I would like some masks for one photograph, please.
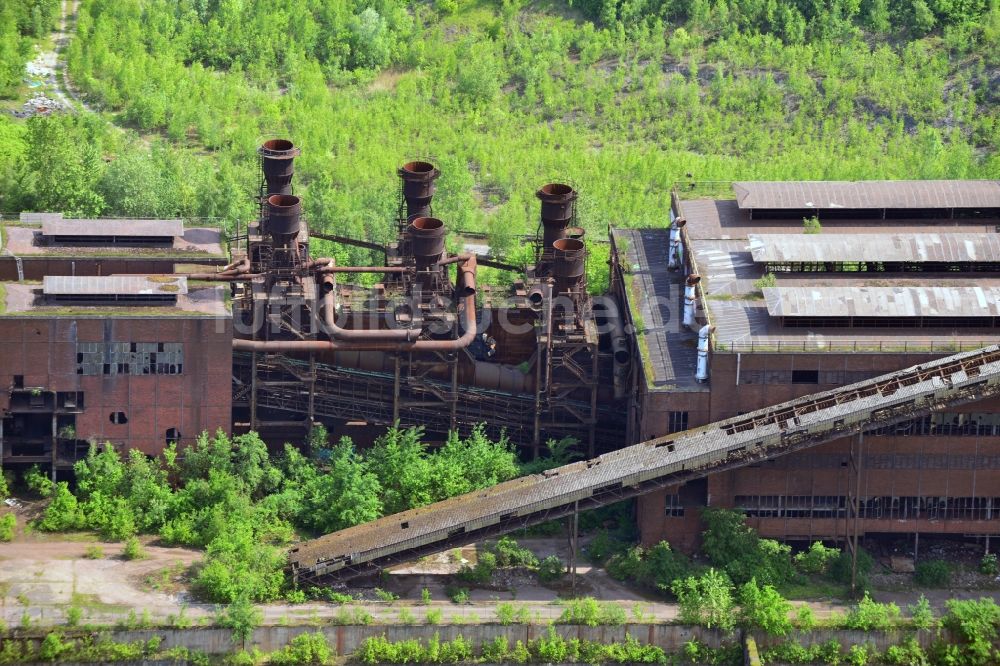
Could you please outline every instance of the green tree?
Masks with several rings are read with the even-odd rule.
[[[55,490],[52,498],[42,517],[37,524],[38,528],[47,531],[64,531],[76,529],[81,525],[83,518],[80,511],[77,499],[70,491],[67,482],[60,482],[55,485]]]
[[[431,466],[421,440],[423,432],[421,428],[411,428],[403,429],[394,427],[378,438],[366,456],[370,470],[375,474],[383,490],[382,502],[385,513],[390,514],[425,505],[433,501],[435,494],[432,489]]]
[[[351,62],[354,67],[380,69],[389,63],[392,48],[391,37],[386,20],[372,7],[367,7],[351,21],[350,28]]]
[[[752,579],[739,589],[738,601],[740,606],[739,613],[739,625],[749,629],[760,629],[769,635],[784,636],[790,631],[792,627],[789,615],[791,611],[791,604],[786,600],[770,585],[758,586],[756,579]]]
[[[942,653],[934,663],[963,664],[978,666],[995,663],[1000,654],[992,645],[997,637],[997,628],[1000,624],[1000,608],[993,599],[983,597],[978,600],[948,600],[946,604],[947,612],[942,619],[942,625],[953,633],[954,642],[938,646]]]
[[[699,577],[690,577],[676,580],[671,588],[678,600],[680,608],[680,618],[683,622],[703,625],[709,628],[716,627],[725,630],[731,630],[735,625],[733,590],[732,583],[725,573],[712,568]]]
[[[491,442],[480,425],[475,427],[468,437],[463,439],[455,432],[451,432],[445,444],[432,458],[432,467],[429,471],[432,477],[434,500],[440,500],[481,488],[489,487],[518,476],[520,470],[516,453],[512,445],[504,437],[498,442]]]
[[[12,8],[8,6],[0,9],[0,97],[13,97],[23,77],[24,65],[28,55],[28,42],[23,40],[18,30],[16,18]]]
[[[8,513],[0,517],[0,542],[9,542],[13,540],[16,524],[16,516],[12,513]]]
[[[63,212],[68,216],[98,216],[104,208],[104,200],[94,189],[104,169],[100,158],[100,145],[98,133],[82,117],[69,115],[34,116],[27,123],[27,148],[23,162],[25,169],[22,181],[29,209]]]
[[[194,585],[205,598],[216,602],[231,603],[243,601],[270,601],[279,597],[284,578],[283,571],[286,560],[284,554],[278,549],[265,543],[261,543],[248,526],[237,523],[211,541],[207,546],[204,563],[195,578]]]
[[[369,471],[368,464],[356,453],[350,440],[346,438],[331,450],[326,473],[313,475],[301,486],[302,498],[299,522],[317,532],[330,532],[373,520],[382,514],[382,487],[376,475]]]
[[[703,535],[702,550],[712,563],[727,573],[730,578],[739,585],[755,578],[763,585],[776,585],[788,580],[793,570],[791,564],[790,547],[772,540],[760,538],[754,530],[745,525],[743,513],[734,510],[709,508],[702,513],[707,528]]]
[[[179,212],[179,186],[163,163],[151,152],[130,144],[116,159],[109,163],[97,185],[97,190],[108,206],[108,213],[128,217],[139,217],[164,218],[176,216]]]
[[[245,642],[251,638],[254,630],[260,625],[263,619],[263,614],[247,597],[240,597],[231,601],[220,614],[218,621],[220,626],[231,629],[232,633],[232,643]]]

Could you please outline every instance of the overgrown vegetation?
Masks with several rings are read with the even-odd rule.
[[[413,156],[431,154],[443,171],[434,211],[455,228],[489,232],[489,246],[512,261],[528,259],[517,234],[533,233],[537,224],[536,186],[548,179],[565,179],[582,190],[578,221],[595,236],[607,225],[659,226],[666,187],[690,173],[698,180],[989,177],[997,172],[998,125],[991,72],[999,60],[1000,8],[986,0],[787,3],[588,0],[541,4],[502,0],[248,2],[83,0],[67,57],[69,78],[106,117],[144,136],[108,131],[104,116],[42,118],[22,124],[0,115],[0,209],[47,208],[83,215],[202,216],[231,221],[252,216],[258,137],[281,131],[304,148],[295,179],[313,228],[384,241],[392,235],[396,165]],[[0,89],[20,80],[29,39],[45,35],[58,11],[55,0],[15,0],[0,13]],[[370,261],[367,250],[317,243],[317,250],[344,263]],[[600,257],[588,268],[605,271]]]
[[[205,548],[207,554],[192,583],[205,599],[227,603],[274,600],[283,594],[285,557],[279,546],[291,542],[297,530],[322,533],[376,518],[384,512],[403,510],[512,478],[519,470],[514,452],[506,441],[492,442],[478,429],[467,438],[453,436],[433,453],[421,442],[421,429],[391,429],[362,456],[346,438],[331,448],[322,429],[313,434],[312,459],[290,446],[273,459],[256,433],[227,438],[221,431],[214,436],[203,435],[180,457],[171,445],[158,459],[150,459],[134,449],[124,459],[111,447],[92,447],[86,458],[75,465],[76,489],[73,493],[66,482],[54,484],[35,470],[26,474],[26,482],[51,500],[36,527],[50,531],[93,529],[106,539],[126,540],[125,559],[143,556],[136,533],[158,534],[165,543]],[[525,558],[512,541],[501,541],[505,559]]]
[[[437,634],[428,641],[416,639],[392,642],[383,635],[366,639],[355,653],[355,658],[365,664],[396,663],[445,663],[468,662],[501,663],[553,663],[576,662],[593,664],[602,663],[667,663],[667,655],[660,647],[642,644],[629,635],[624,642],[601,643],[574,638],[566,640],[551,625],[543,635],[526,643],[519,640],[512,645],[506,637],[500,636],[478,648],[460,635],[451,641],[441,641]]]

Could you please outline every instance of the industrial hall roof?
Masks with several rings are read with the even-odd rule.
[[[888,318],[929,317],[1000,317],[1000,287],[774,287],[762,289],[769,315],[776,317],[872,317]]]
[[[1000,262],[1000,233],[895,233],[890,234],[841,235],[835,234],[748,234],[749,246],[754,262],[761,263],[804,262],[946,262],[951,263]]]
[[[45,218],[42,222],[42,235],[47,236],[89,236],[106,237],[110,236],[123,237],[175,237],[184,235],[183,221],[179,219],[162,220],[144,219],[67,219]]]
[[[61,296],[148,295],[182,295],[188,292],[186,277],[158,277],[127,275],[119,276],[97,276],[83,277],[61,276],[45,276],[43,282],[43,291],[44,295]]]
[[[739,209],[938,209],[965,208],[1000,208],[1000,180],[928,180],[924,181],[857,181],[733,182],[733,188]]]

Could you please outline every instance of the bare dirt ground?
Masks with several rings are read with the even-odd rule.
[[[94,534],[44,534],[23,527],[40,513],[40,503],[23,503],[15,509],[3,507],[0,513],[14,510],[18,516],[18,530],[13,542],[0,544],[0,618],[11,627],[22,626],[26,615],[33,626],[64,623],[69,606],[82,610],[81,624],[171,623],[182,613],[194,623],[209,623],[220,608],[195,600],[188,589],[189,570],[203,557],[201,551],[155,546],[152,537],[143,539],[147,558],[128,562],[121,557],[122,543],[100,543]],[[495,621],[498,600],[524,608],[534,621],[556,620],[563,610],[560,600],[574,596],[570,576],[554,586],[541,585],[531,573],[516,570],[498,572],[490,588],[469,588],[469,603],[458,605],[448,599],[448,587],[464,585],[451,577],[463,564],[475,562],[476,547],[471,544],[391,569],[380,581],[365,581],[345,590],[362,599],[346,607],[321,601],[302,604],[274,603],[261,606],[266,624],[291,624],[330,621],[363,610],[379,623],[424,622],[428,611],[441,613],[442,622]],[[1000,601],[1000,585],[964,566],[955,579],[960,587],[945,589],[916,589],[909,576],[880,572],[874,575],[876,601],[892,601],[904,608],[923,594],[940,610],[947,599],[990,596]],[[677,617],[677,607],[612,580],[604,570],[579,561],[575,594],[620,604],[631,619],[670,621]],[[568,562],[569,551],[565,538],[534,538],[517,540],[541,558],[553,554]],[[848,602],[810,600],[808,604],[820,618],[849,610]],[[379,601],[374,589],[376,585],[401,597],[395,602]],[[101,557],[89,560],[87,550],[100,545]],[[424,587],[431,593],[430,604],[420,602]]]
[[[99,543],[92,534],[50,535],[22,530],[30,511],[19,511],[19,531],[13,543],[0,544],[0,617],[11,627],[21,626],[26,614],[33,626],[65,623],[67,608],[74,606],[82,610],[81,624],[123,624],[146,620],[153,623],[170,623],[181,613],[195,622],[209,622],[219,610],[217,606],[198,602],[191,597],[184,580],[185,570],[199,561],[202,553],[188,549],[156,547],[146,538],[147,559],[132,561],[121,559],[122,544]],[[555,620],[563,612],[559,599],[573,595],[569,577],[555,587],[542,586],[531,574],[514,572],[502,574],[494,589],[470,589],[469,603],[460,605],[450,602],[445,589],[453,582],[449,575],[476,555],[472,545],[459,549],[461,554],[444,553],[392,570],[378,585],[400,596],[398,602],[375,601],[374,582],[347,590],[365,599],[345,607],[319,601],[302,604],[274,603],[261,606],[266,624],[322,622],[362,609],[380,623],[425,621],[427,611],[440,612],[443,622],[475,622],[495,620],[497,601],[509,601],[524,609],[537,621]],[[577,594],[622,604],[631,619],[670,621],[677,617],[677,605],[649,599],[608,577],[603,570],[582,564],[578,567]],[[526,539],[519,542],[542,556],[555,553],[565,558],[568,553],[563,539]],[[835,604],[810,603],[821,617],[841,608]],[[99,544],[103,550],[101,559],[87,559],[87,548]],[[423,587],[431,592],[431,601],[426,606],[420,602]]]

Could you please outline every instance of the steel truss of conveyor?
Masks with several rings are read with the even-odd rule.
[[[494,537],[579,511],[592,509],[730,468],[739,467],[862,432],[1000,394],[1000,345],[958,354],[829,391],[817,393],[733,418],[634,445],[585,461],[578,462],[339,531],[298,545],[290,551],[289,563],[296,580],[346,579],[473,541]]]

